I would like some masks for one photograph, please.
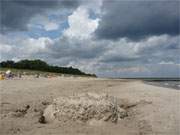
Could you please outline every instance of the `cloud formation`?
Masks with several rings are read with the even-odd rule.
[[[89,18],[89,16],[88,9],[87,9],[84,7],[80,7],[76,9],[73,13],[73,14],[68,17],[69,28],[64,31],[64,35],[72,38],[89,38],[93,32],[97,29],[98,25],[98,23],[99,19],[95,19],[93,20]]]
[[[7,9],[3,8],[3,12],[0,13],[4,32],[9,31],[6,33],[0,34],[0,48],[1,60],[5,60],[10,59],[14,60],[27,59],[42,59],[53,65],[66,66],[72,66],[89,73],[95,73],[99,76],[110,77],[178,77],[180,72],[180,59],[179,55],[180,51],[180,46],[179,23],[179,15],[178,10],[179,6],[179,2],[174,0],[172,1],[139,1],[135,0],[129,1],[122,1],[112,0],[114,1],[102,0],[80,0],[76,1],[72,0],[56,0],[49,4],[50,0],[29,1],[27,0],[11,0],[9,5],[6,1],[3,3]]]
[[[110,0],[105,0],[103,4],[103,9],[102,9],[104,13],[101,18],[98,29],[96,30],[96,34],[99,38],[106,39],[116,39],[124,37],[126,37],[132,40],[137,40],[145,38],[150,36],[157,35],[167,34],[172,35],[178,35],[179,33],[179,23],[180,25],[179,18],[180,18],[179,9],[180,1],[175,0],[161,1],[163,0],[154,1],[148,0],[150,1],[141,1],[143,0],[137,1],[119,1],[115,0],[109,1]]]
[[[27,30],[27,25],[31,18],[36,15],[39,14],[43,14],[47,12],[45,11],[53,10],[61,8],[61,9],[66,8],[74,8],[78,7],[80,1],[76,0],[36,0],[1,0],[0,2],[1,6],[0,19],[1,25],[1,29],[0,31],[3,32],[18,30]]]

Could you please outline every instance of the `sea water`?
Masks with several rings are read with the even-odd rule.
[[[158,81],[147,81],[148,84],[159,86],[168,88],[172,88],[175,89],[180,90],[180,81],[179,80],[175,81],[169,81],[161,80],[163,81],[160,80]]]

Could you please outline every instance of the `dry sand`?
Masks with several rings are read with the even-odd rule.
[[[146,84],[141,81],[127,80],[97,79],[93,78],[72,78],[26,78],[18,80],[6,80],[0,81],[0,104],[1,102],[0,111],[0,115],[1,119],[0,124],[0,135],[15,135],[13,134],[22,135],[180,135],[180,91],[168,88],[159,87]],[[53,100],[60,97],[64,97],[91,92],[101,95],[103,93],[116,98],[123,109],[127,112],[128,116],[115,122],[98,120],[93,119],[85,122],[79,121],[66,120],[47,122],[49,123],[44,122],[43,117],[44,110],[54,102]]]

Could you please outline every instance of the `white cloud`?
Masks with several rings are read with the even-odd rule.
[[[180,63],[175,63],[172,61],[162,61],[158,64],[163,65],[175,65],[180,67]],[[179,62],[180,62],[180,61],[179,60]],[[180,70],[179,69],[179,71],[180,71]]]
[[[44,24],[44,28],[46,31],[57,30],[59,27],[59,25],[54,22],[46,22],[48,23]]]
[[[28,38],[20,39],[18,38],[10,40],[6,38],[0,43],[0,52],[1,60],[10,59],[14,60],[18,59],[22,59],[35,57],[39,55],[41,53],[45,53],[47,52],[50,45],[53,44],[54,41],[51,39],[47,37],[41,37],[36,39],[34,38]]]
[[[171,61],[165,62],[167,61],[162,61],[158,64],[166,65],[167,64],[173,64],[175,63]]]
[[[78,8],[73,13],[73,14],[68,17],[69,28],[64,31],[64,35],[71,38],[76,38],[83,39],[90,38],[92,33],[97,29],[98,25],[99,19],[95,19],[95,20],[89,18],[89,13],[87,9],[87,8],[81,6]]]
[[[31,38],[26,39],[22,41],[21,41],[23,45],[21,47],[24,49],[22,50],[26,50],[29,54],[41,52],[39,51],[46,51],[48,45],[53,43],[53,42],[50,38],[46,37],[41,37],[37,39]]]
[[[36,15],[36,16],[32,18],[28,25],[29,29],[32,28],[38,28],[43,29],[47,31],[58,30],[59,26],[58,22],[54,21],[56,20],[51,20],[47,17],[49,16]]]
[[[172,43],[174,41],[178,41],[174,39],[176,38],[173,38],[167,35],[161,35],[159,36],[154,36],[150,37],[147,39],[143,40],[140,42],[135,43],[135,48],[133,49],[137,52],[143,51],[144,49],[148,49],[155,48],[160,46],[164,47],[162,46],[170,45],[167,43],[171,42]],[[170,40],[172,41],[169,41]]]
[[[11,45],[0,43],[0,53],[10,53],[8,52],[12,51],[12,49]]]

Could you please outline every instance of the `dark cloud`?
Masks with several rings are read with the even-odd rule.
[[[39,37],[35,38],[22,36],[23,32],[19,35],[12,36],[10,33],[3,35],[0,34],[0,45],[1,59],[5,60],[10,59],[38,59],[36,58],[42,59],[52,64],[62,66],[74,66],[86,72],[95,73],[100,76],[123,77],[175,77],[179,75],[180,67],[180,60],[179,53],[180,49],[179,38],[180,40],[179,31],[179,26],[178,1],[169,2],[155,1],[147,2],[136,0],[134,2],[117,0],[113,2],[109,0],[109,2],[105,2],[102,8],[102,17],[98,28],[95,34],[103,40],[94,39],[94,37],[85,39],[74,37],[70,37],[62,35],[57,39],[53,39],[46,37]],[[51,10],[55,11],[60,8],[64,14],[63,9],[73,9],[79,6],[80,3],[73,0],[38,0],[40,1],[21,0],[1,1],[1,9],[0,13],[1,19],[1,27],[6,31],[23,30],[27,30],[27,25],[32,17],[38,14],[43,14]],[[120,37],[127,37],[133,40],[129,40]],[[116,40],[106,40],[108,39],[118,39]],[[138,39],[143,39],[135,42]]]
[[[79,1],[77,0],[1,0],[0,3],[0,19],[1,25],[0,23],[1,28],[1,32],[5,32],[11,30],[26,30],[27,28],[27,24],[31,18],[32,17],[37,14],[41,14],[50,9],[63,8],[75,8],[79,5]]]
[[[66,57],[70,58],[70,57],[74,59],[91,59],[96,58],[103,53],[106,49],[107,48],[102,46],[104,45],[101,43],[94,42],[90,40],[86,40],[70,39],[63,36],[52,45],[51,44],[49,49],[51,50],[50,53],[51,57],[57,58],[61,58]]]
[[[104,2],[103,7],[102,9],[104,13],[102,16],[98,29],[96,30],[96,34],[99,38],[110,39],[117,39],[121,37],[127,37],[130,39],[136,40],[147,37],[147,36],[158,35],[164,34],[175,35],[179,34],[179,18],[180,16],[179,11],[180,5],[180,1],[173,0],[165,1],[141,1],[143,0],[137,1],[118,1],[116,0],[112,1],[108,1],[108,0]]]
[[[119,62],[117,63],[124,62],[130,62],[135,61],[139,59],[138,57],[126,56],[122,56],[118,55],[120,56],[114,56],[104,57],[101,61],[101,62],[110,63]]]
[[[54,40],[46,37],[37,39],[30,38],[22,39],[9,40],[9,37],[0,38],[0,46],[1,58],[2,60],[13,59],[42,59],[52,64],[62,66],[71,66],[76,67],[86,72],[95,73],[100,76],[119,77],[177,77],[180,71],[180,67],[179,48],[179,40],[180,36],[175,36],[175,37],[164,35],[160,35],[162,36],[157,36],[148,38],[148,40],[142,40],[138,42],[130,41],[130,42],[123,39],[113,41],[109,40],[95,40],[87,39],[81,40],[64,37]]]

